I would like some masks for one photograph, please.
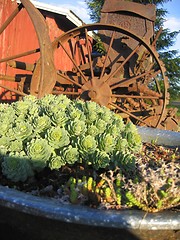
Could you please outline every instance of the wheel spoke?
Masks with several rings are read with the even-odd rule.
[[[57,82],[59,82],[61,84],[62,83],[61,80],[62,79],[58,79],[58,75],[60,78],[62,78],[70,82],[70,83],[74,83],[72,84],[79,86],[80,88],[83,86],[74,80],[66,76],[61,73],[57,73]]]
[[[88,54],[89,63],[90,67],[91,77],[92,87],[94,85],[93,83],[94,79],[93,81],[94,77],[94,73],[92,63],[91,54],[89,46],[89,40],[87,31],[87,27],[85,30],[86,44],[86,46]]]
[[[123,112],[135,119],[141,122],[150,127],[152,126],[150,125],[144,121],[140,118],[131,113],[117,105],[118,104],[110,103],[110,105],[111,105],[122,112]]]
[[[13,12],[11,15],[4,23],[1,27],[0,30],[0,34],[4,31],[11,22],[13,20],[23,7],[22,2]]]
[[[17,77],[16,77],[5,75],[0,74],[0,80],[8,81],[12,82],[16,82],[17,81]]]
[[[0,84],[0,88],[1,87],[11,92],[13,92],[17,94],[22,96],[26,96],[28,94],[25,94],[25,93],[9,87],[7,86],[2,85],[4,84]]]
[[[118,94],[112,94],[112,97],[117,98],[128,98],[143,99],[161,99],[159,97],[155,96],[148,96],[150,95],[146,96],[142,96],[144,95],[138,96],[139,95],[135,96],[137,95],[132,95]]]
[[[119,81],[111,86],[110,85],[111,89],[112,90],[118,87],[122,87],[127,86],[134,83],[137,79],[142,78],[147,75],[149,74],[150,76],[153,72],[154,74],[154,70],[150,70],[150,71],[143,73],[131,78],[127,79],[125,78]]]
[[[74,65],[75,67],[79,72],[81,76],[84,80],[84,81],[88,81],[87,80],[85,76],[81,70],[78,66],[75,61],[70,55],[65,48],[61,42],[60,40],[59,42],[60,46],[61,46],[71,61]]]
[[[137,51],[141,45],[142,44],[138,44],[135,49],[130,53],[132,54],[128,54],[130,55],[124,60],[122,64],[120,64],[118,68],[109,75],[105,82],[107,82],[112,78],[113,78],[116,73],[127,63],[130,59]]]
[[[40,52],[40,48],[39,48],[25,52],[15,55],[1,59],[0,58],[0,63],[6,62],[10,60],[11,60],[25,56],[27,56],[35,53]]]
[[[78,96],[81,94],[79,92],[75,92],[63,91],[59,91],[53,90],[53,92],[52,93],[57,95],[62,94],[67,95]]]
[[[106,65],[110,52],[114,38],[115,34],[115,31],[113,31],[111,37],[110,43],[108,49],[105,59],[101,73],[100,78],[101,79],[103,77]]]

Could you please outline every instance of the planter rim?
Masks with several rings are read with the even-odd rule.
[[[153,213],[147,213],[143,211],[139,210],[107,210],[93,209],[89,207],[69,204],[62,203],[60,200],[34,196],[31,194],[26,193],[0,185],[0,206],[7,207],[14,210],[33,215],[51,219],[70,223],[74,223],[95,226],[125,229],[159,230],[180,230],[180,211],[165,210],[161,212]],[[153,129],[145,127],[138,127],[138,131],[141,136],[143,141],[151,142],[151,141],[156,139],[156,144],[162,144],[172,146],[180,146],[180,133],[169,131]]]
[[[168,130],[163,130],[155,128],[145,127],[143,127],[137,126],[138,133],[139,133],[143,142],[147,142],[151,143],[153,141],[157,144],[171,147],[180,147],[180,132],[176,132]]]
[[[177,211],[167,210],[161,212],[153,213],[147,213],[143,211],[139,210],[107,210],[93,209],[89,207],[69,204],[64,204],[59,201],[55,199],[50,199],[34,196],[30,194],[22,192],[2,186],[0,186],[0,205],[12,209],[25,213],[50,219],[55,220],[71,223],[103,227],[124,229],[155,230],[180,230],[180,212]]]

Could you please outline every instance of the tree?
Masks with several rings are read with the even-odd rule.
[[[159,54],[161,59],[164,63],[167,71],[166,73],[168,77],[170,86],[169,89],[171,99],[180,99],[180,86],[179,82],[180,76],[180,56],[178,50],[170,50],[169,48],[174,45],[177,36],[180,32],[180,31],[174,31],[172,32],[168,29],[163,29],[158,39],[156,46],[156,48]],[[172,0],[125,0],[144,4],[152,3],[156,5],[156,16],[155,29],[155,34],[158,32],[161,27],[163,27],[165,20],[165,18],[168,12],[167,10],[163,8],[163,4]],[[89,10],[90,18],[93,22],[99,22],[100,20],[100,13],[105,0],[84,0],[87,4]]]

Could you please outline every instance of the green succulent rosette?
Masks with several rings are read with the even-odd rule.
[[[54,148],[54,149],[58,149],[68,145],[70,142],[68,131],[65,130],[65,129],[58,126],[56,127],[52,127],[49,129],[48,129],[46,134],[45,137],[47,140],[50,146]]]
[[[9,128],[5,135],[7,137],[9,137],[7,138],[11,141],[17,140],[16,137],[16,135],[14,133],[13,127],[11,128]],[[20,139],[20,141],[21,141],[21,140]]]
[[[94,154],[92,154],[92,157],[91,155],[90,160],[94,168],[97,170],[101,168],[105,168],[109,166],[110,164],[110,159],[111,161],[109,154],[108,154],[104,151],[97,150],[97,152],[96,150]]]
[[[33,168],[34,169],[39,171],[40,170],[47,166],[47,163],[52,153],[52,149],[49,145],[46,139],[39,138],[35,139],[32,139],[29,143],[28,141],[26,149],[28,157],[32,160],[31,161]]]
[[[6,107],[3,107],[0,113],[1,118],[0,119],[0,136],[2,136],[6,135],[7,131],[12,128],[14,122],[16,118],[16,116],[13,108],[9,105],[5,105]],[[4,104],[2,104],[3,106],[4,106]],[[9,106],[9,109],[8,107]]]
[[[54,97],[50,95],[46,95],[42,100],[41,98],[41,103],[43,110],[48,116],[52,116],[52,115],[62,111],[65,111],[66,109],[69,105],[71,101],[71,100],[66,97],[65,95],[61,95],[55,96]]]
[[[107,153],[113,152],[115,148],[116,142],[116,140],[113,135],[104,133],[104,134],[99,135],[98,138],[98,147],[101,151],[105,151]]]
[[[87,101],[89,102],[85,102],[83,107],[85,108],[83,108],[86,118],[86,122],[90,124],[91,123],[93,123],[96,119],[97,121],[98,115],[98,106],[95,102]]]
[[[15,153],[17,154],[13,154],[4,156],[2,163],[2,171],[3,175],[7,177],[9,179],[14,182],[18,182],[21,181],[23,182],[27,180],[28,178],[33,176],[34,174],[30,163],[26,156],[25,157],[24,153]]]
[[[66,110],[64,109],[68,108],[71,103],[71,100],[69,98],[68,99],[66,95],[60,94],[61,95],[57,95],[55,100],[55,104],[57,104],[61,110]]]
[[[30,120],[34,118],[34,117],[38,117],[41,113],[40,112],[40,108],[38,104],[38,102],[37,102],[33,104],[32,105],[28,110],[28,111],[27,117],[28,121],[32,121]]]
[[[37,97],[33,95],[27,95],[23,97],[23,101],[27,103],[31,108],[32,106],[32,105],[36,104],[38,101]]]
[[[51,122],[50,118],[46,115],[41,115],[43,116],[37,116],[32,120],[33,130],[36,133],[44,133],[46,129],[47,129],[51,126]]]
[[[6,119],[0,120],[0,136],[2,136],[6,135],[6,134],[9,130],[10,128],[11,130],[13,125],[11,121],[8,120],[10,119],[4,118]]]
[[[59,112],[61,110],[59,106],[53,103],[49,104],[51,105],[44,106],[44,113],[48,116],[50,117],[55,113]]]
[[[81,135],[85,133],[87,129],[86,127],[86,123],[83,121],[78,119],[74,119],[76,120],[70,122],[67,127],[68,133],[69,131],[70,136],[77,136]]]
[[[94,125],[92,124],[87,126],[87,130],[86,134],[89,135],[93,136],[94,137],[98,135],[99,133],[99,129]]]
[[[16,122],[15,128],[14,126],[13,128],[13,133],[16,139],[18,140],[22,140],[22,141],[29,138],[32,134],[32,130],[33,130],[31,125],[30,124],[30,123],[23,121],[20,121]]]
[[[23,149],[23,142],[20,140],[13,140],[15,141],[11,141],[10,144],[9,148],[11,152],[21,152]]]
[[[50,159],[48,163],[48,167],[52,170],[57,170],[61,168],[61,167],[66,165],[66,161],[65,163],[64,158],[61,158],[63,157],[54,153]]]
[[[52,114],[51,119],[52,122],[54,126],[65,127],[66,123],[67,123],[68,119],[66,112],[61,110],[62,111],[59,111],[55,113]]]
[[[106,133],[108,133],[113,136],[116,137],[122,136],[121,135],[120,130],[116,124],[108,124],[106,129]]]
[[[10,145],[10,141],[8,137],[4,136],[3,136],[1,137],[0,138],[0,155],[3,156],[7,153]]]
[[[30,102],[28,101],[15,101],[17,102],[12,103],[13,108],[14,108],[17,115],[22,115],[20,114],[26,115],[28,113],[28,109],[32,106]]]
[[[122,135],[123,135],[125,139],[126,138],[130,149],[133,151],[137,152],[141,150],[142,146],[142,141],[140,135],[139,135],[136,127],[133,123],[129,122],[130,123],[126,124],[125,129]]]
[[[99,110],[99,106],[96,102],[90,101],[86,101],[85,103],[84,101],[83,108],[84,112],[87,113],[92,112],[90,113],[95,112],[97,113]]]
[[[120,115],[116,114],[113,114],[112,117],[113,118],[112,125],[116,125],[116,126],[119,131],[117,132],[122,133],[124,130],[126,125],[123,120],[123,119]]]
[[[112,116],[113,114],[113,112],[111,110],[104,106],[103,105],[100,109],[100,111],[99,118],[106,122],[106,123],[111,124],[113,120]]]
[[[99,134],[101,134],[105,132],[107,125],[107,124],[104,120],[100,119],[97,119],[95,122],[95,126],[97,127]]]
[[[60,156],[62,156],[62,157],[66,163],[72,165],[79,160],[79,152],[77,148],[76,147],[72,147],[70,144],[68,147],[63,148],[60,152]]]
[[[121,134],[120,136],[116,138],[116,142],[115,151],[117,151],[124,152],[129,151],[129,146],[128,142],[126,138],[122,138]]]
[[[77,119],[85,121],[85,117],[86,118],[83,112],[83,110],[81,110],[77,107],[79,106],[74,105],[74,102],[72,102],[71,106],[70,104],[67,110],[68,116],[71,121],[75,119]]]
[[[0,103],[0,114],[1,114],[6,111],[9,107],[9,104],[5,103]]]
[[[89,124],[93,123],[97,120],[98,116],[99,115],[95,112],[87,112],[86,115],[86,122]]]
[[[96,151],[97,147],[97,143],[94,137],[90,135],[86,135],[88,136],[80,136],[77,141],[77,146],[81,155],[84,157],[86,157],[91,154],[92,154]]]
[[[44,109],[55,102],[56,97],[57,99],[56,95],[50,94],[45,95],[44,97],[39,100],[39,105],[40,105],[42,109]]]
[[[129,172],[132,170],[133,172],[135,169],[135,157],[133,153],[129,152],[118,152],[118,151],[113,154],[112,161],[115,168],[117,166],[121,168],[121,170]]]

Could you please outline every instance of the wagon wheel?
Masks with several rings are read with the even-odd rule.
[[[53,53],[51,42],[48,33],[48,29],[45,20],[43,16],[34,6],[29,0],[21,0],[21,4],[17,5],[13,8],[14,10],[11,14],[6,20],[0,28],[0,36],[3,40],[9,33],[8,40],[11,34],[9,27],[16,23],[15,21],[18,19],[19,15],[25,13],[24,18],[28,18],[28,14],[32,23],[33,24],[37,39],[37,48],[35,49],[16,50],[16,39],[14,39],[14,43],[5,50],[2,54],[0,61],[0,87],[5,90],[1,94],[1,100],[6,98],[2,96],[8,92],[8,96],[9,100],[18,100],[19,96],[24,96],[28,94],[32,94],[29,87],[34,88],[38,86],[38,88],[32,93],[37,96],[42,97],[46,93],[50,93],[55,83],[56,72],[54,64]],[[39,59],[40,68],[39,69],[39,73],[35,75],[34,71],[36,64],[36,59]],[[30,63],[26,62],[27,57],[31,57],[28,59],[35,59]],[[24,26],[23,30],[27,33],[28,30],[26,28],[29,26]],[[9,82],[14,82],[13,86],[9,86]],[[9,49],[13,49],[13,53],[9,53]],[[13,31],[16,31],[15,27]],[[27,46],[28,49],[28,43]]]
[[[55,94],[64,93],[72,99],[92,100],[111,109],[117,113],[139,125],[143,125],[153,127],[161,127],[162,122],[166,113],[166,107],[168,96],[168,81],[165,75],[165,68],[159,59],[156,51],[142,39],[133,33],[120,27],[111,25],[97,24],[92,24],[76,28],[58,37],[53,43],[55,54],[59,54],[59,58],[66,62],[68,59],[71,63],[71,66],[65,65],[64,69],[58,67],[58,62],[55,68],[60,69],[58,73],[57,83],[53,91]],[[127,43],[132,42],[133,47],[131,49]]]

